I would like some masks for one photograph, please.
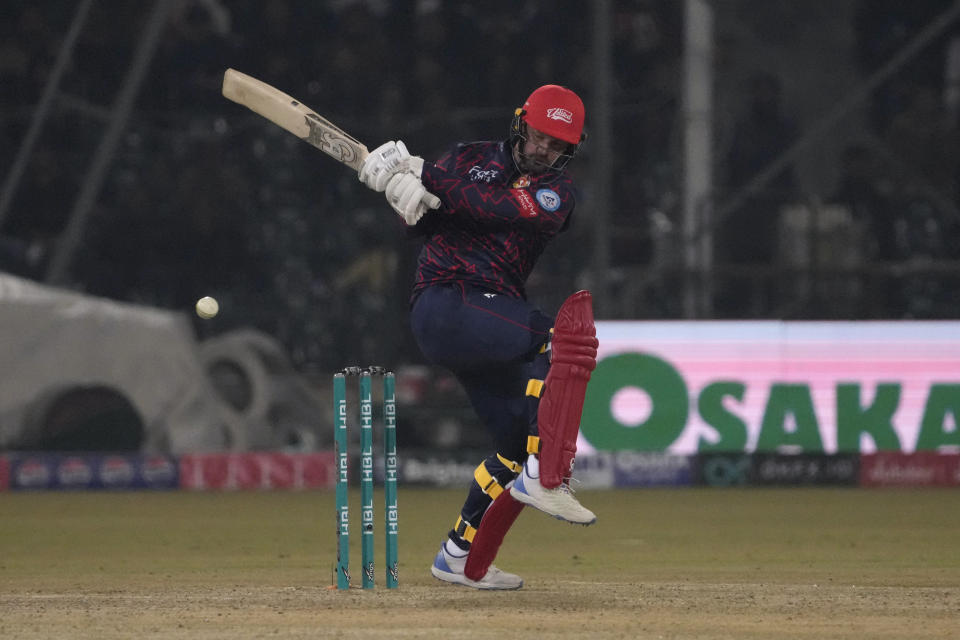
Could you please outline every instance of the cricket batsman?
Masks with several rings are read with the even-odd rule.
[[[575,187],[565,169],[584,141],[585,105],[574,91],[556,84],[538,87],[514,113],[508,140],[458,143],[433,163],[409,154],[403,142],[386,142],[368,155],[359,172],[360,181],[384,195],[390,205],[423,241],[411,301],[411,328],[426,359],[450,370],[464,387],[472,406],[491,436],[493,451],[477,467],[465,501],[434,560],[431,572],[439,580],[480,589],[519,589],[524,583],[519,576],[497,569],[492,562],[505,535],[526,504],[566,522],[590,525],[597,516],[579,503],[569,485],[587,382],[596,364],[597,347],[590,294],[584,290],[567,298],[554,319],[526,300],[525,283],[548,242],[570,226],[576,202]],[[429,193],[441,199],[439,209],[428,208]]]

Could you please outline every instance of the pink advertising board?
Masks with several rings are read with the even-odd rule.
[[[679,322],[598,322],[599,361],[588,390],[581,433],[580,450],[660,450],[683,455],[702,451],[859,452],[928,450],[960,452],[960,322],[783,322],[683,321]]]

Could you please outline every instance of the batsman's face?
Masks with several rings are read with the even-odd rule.
[[[546,172],[566,150],[569,145],[564,141],[560,140],[531,127],[526,126],[527,136],[520,141],[515,151],[518,167],[524,172],[534,174]]]

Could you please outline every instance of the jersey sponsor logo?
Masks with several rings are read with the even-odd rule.
[[[526,175],[522,175],[511,186],[516,189],[519,188],[524,188],[530,186],[531,182],[530,177]]]
[[[515,200],[520,210],[521,217],[529,218],[536,217],[538,214],[537,206],[533,199],[527,191],[520,189],[514,189],[513,192]]]
[[[552,212],[558,210],[561,204],[561,197],[553,190],[544,188],[537,191],[536,196],[537,201],[544,210]]]
[[[573,113],[567,109],[560,107],[556,107],[547,109],[547,118],[557,120],[567,123],[572,123],[573,119]]]
[[[475,166],[471,167],[468,173],[469,176],[472,181],[477,182],[491,183],[499,176],[499,170],[491,169],[483,169],[479,166]]]

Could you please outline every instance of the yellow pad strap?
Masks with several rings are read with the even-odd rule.
[[[475,479],[483,492],[495,500],[502,492],[503,488],[496,479],[489,472],[486,467],[484,462],[477,467],[474,474]]]
[[[540,453],[540,438],[537,436],[529,435],[527,441],[527,453],[536,455]]]
[[[454,529],[458,535],[465,540],[472,543],[477,533],[477,529],[471,526],[466,521],[462,520],[462,516],[457,519]]]
[[[526,390],[526,395],[538,398],[541,396],[542,391],[544,384],[544,380],[533,379],[529,379]]]
[[[522,465],[516,462],[510,460],[506,458],[502,455],[498,453],[497,456],[498,460],[506,467],[515,473],[520,473],[522,470]]]

